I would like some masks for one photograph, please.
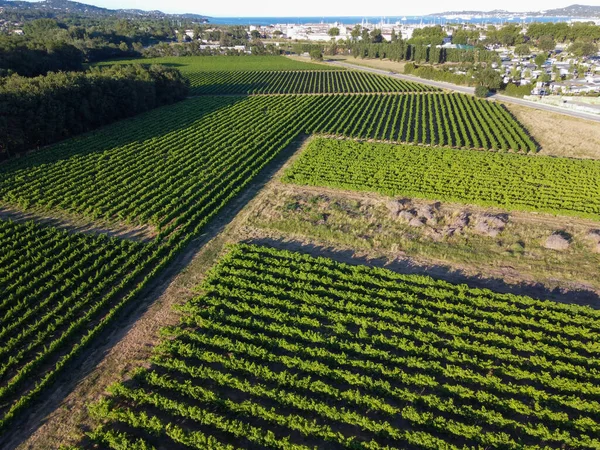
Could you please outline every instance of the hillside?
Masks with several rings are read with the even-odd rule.
[[[595,18],[600,17],[600,6],[584,5],[574,4],[567,7],[540,11],[519,12],[502,10],[480,11],[471,10],[453,11],[448,11],[432,14],[429,16],[445,16],[458,15],[462,16],[467,15],[475,16],[492,17],[526,16],[541,17],[561,17],[584,18]]]
[[[71,14],[88,17],[95,17],[114,16],[126,18],[137,17],[164,18],[178,18],[196,20],[208,21],[206,16],[195,14],[168,14],[157,10],[149,11],[134,9],[121,9],[113,10],[68,0],[43,0],[38,2],[34,2],[15,0],[0,0],[0,8],[8,12],[22,11],[27,12],[38,12],[45,13],[49,17],[55,17],[67,14]]]

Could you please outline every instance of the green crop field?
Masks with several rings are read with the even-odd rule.
[[[531,211],[540,211],[600,219],[600,161],[533,156],[442,148],[355,142],[347,140],[314,139],[309,147],[286,173],[283,180],[293,183],[365,191],[372,191],[392,196],[404,196],[451,201]]]
[[[128,299],[121,295],[129,286],[129,296],[133,295],[132,285],[142,274],[142,261],[147,258],[149,248],[141,244],[107,237],[71,233],[37,225],[31,222],[23,224],[0,220],[0,289],[2,293],[0,300],[0,314],[2,326],[0,333],[0,428],[50,382],[57,373],[88,341],[94,337],[119,310]]]
[[[139,224],[153,224],[163,228],[183,212],[191,213],[190,205],[198,205],[221,175],[239,157],[275,154],[299,134],[319,133],[351,137],[438,144],[451,144],[492,148],[494,142],[500,141],[516,150],[527,150],[535,145],[520,126],[502,107],[459,95],[424,94],[408,95],[233,97],[205,97],[193,99],[121,122],[81,137],[63,142],[43,151],[0,167],[0,202],[24,209],[33,208],[60,209],[95,219],[100,218]],[[475,118],[475,110],[489,106],[487,120]],[[451,122],[460,132],[454,133],[441,113],[453,117]],[[487,131],[479,128],[481,122],[488,125]]]
[[[369,138],[409,138],[418,141],[443,135],[443,122],[437,123],[430,109],[405,110],[411,102],[444,101],[445,95],[415,95],[206,97],[192,99],[120,122],[0,166],[0,203],[5,207],[51,215],[55,210],[90,219],[157,227],[157,237],[149,243],[122,244],[114,240],[75,235],[41,226],[24,227],[7,221],[0,221],[2,229],[15,235],[8,254],[16,260],[0,266],[3,320],[0,335],[0,369],[0,428],[29,403],[81,350],[132,299],[194,238],[200,233],[209,221],[252,181],[262,168],[302,133],[327,133]],[[489,111],[498,115],[496,136],[516,139],[522,130],[517,123],[504,116],[504,110],[496,106]],[[461,139],[471,142],[469,132],[476,120],[457,114],[457,122],[466,133]],[[422,113],[434,127],[432,132],[415,132],[423,118]],[[87,261],[93,256],[88,264],[78,265],[74,261]],[[521,140],[525,149],[530,141]],[[477,100],[465,100],[476,106]]]
[[[149,112],[48,147],[0,165],[0,207],[13,213],[24,212],[45,217],[65,216],[116,225],[145,226],[156,230],[153,240],[143,243],[64,231],[39,223],[18,223],[0,219],[0,429],[2,435],[10,429],[11,419],[31,406],[33,401],[74,364],[74,360],[116,319],[148,293],[149,285],[202,233],[213,218],[254,181],[263,168],[301,136],[315,133],[396,142],[408,142],[493,150],[536,151],[536,145],[523,128],[502,106],[457,94],[409,93],[424,86],[347,71],[324,72],[326,66],[299,62],[281,57],[197,57],[123,61],[117,63],[161,63],[180,69],[189,79],[217,83],[220,77],[225,77],[223,92],[250,92],[248,87],[232,86],[237,76],[241,83],[256,83],[257,70],[271,83],[265,92],[318,92],[401,91],[407,94],[299,96],[202,96]]]
[[[190,81],[191,95],[240,94],[282,94],[327,93],[414,92],[433,92],[439,89],[420,84],[358,71],[348,71],[326,65],[305,63],[278,56],[250,57],[179,57],[110,61],[96,64],[102,66],[114,64],[160,64],[178,69]]]
[[[191,92],[198,95],[217,94],[294,94],[317,93],[361,93],[384,92],[430,92],[439,91],[438,89],[417,83],[408,82],[379,75],[356,71],[256,71],[254,72],[217,72],[190,74]]]
[[[319,64],[299,61],[280,56],[188,56],[183,57],[140,58],[123,60],[104,61],[93,65],[98,66],[104,66],[116,64],[159,64],[176,68],[186,75],[204,72],[237,71],[269,71],[314,70],[338,70],[340,69],[324,64]]]
[[[584,307],[554,303],[447,283],[424,276],[402,275],[383,269],[347,265],[302,254],[249,245],[238,245],[231,249],[202,284],[203,294],[186,304],[180,325],[167,329],[147,368],[138,369],[130,380],[113,386],[110,397],[94,406],[93,412],[103,425],[90,433],[90,448],[189,448],[372,449],[417,448],[421,449],[600,448],[600,420],[600,312]]]
[[[321,133],[355,137],[426,142],[444,135],[445,122],[434,123],[432,114],[433,131],[422,133],[420,126],[424,109],[407,111],[404,106],[414,101],[445,100],[446,95],[426,95],[348,96],[211,97],[191,99],[174,106],[153,111],[142,116],[110,126],[82,138],[66,141],[49,149],[0,168],[0,202],[25,208],[59,209],[92,218],[158,226],[161,230],[183,214],[192,215],[196,207],[211,198],[212,189],[223,173],[229,174],[227,168],[250,155],[274,155],[300,133]],[[494,138],[518,139],[522,130],[514,120],[509,127],[502,128],[502,123],[498,118]],[[462,118],[460,124],[465,131],[464,141],[476,139],[466,131],[473,125]],[[518,148],[526,148],[532,143],[523,137]],[[492,111],[499,116],[505,113],[499,106]]]

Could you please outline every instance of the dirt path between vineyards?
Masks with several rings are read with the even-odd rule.
[[[192,241],[185,251],[180,254],[164,273],[145,288],[136,304],[132,304],[120,314],[122,319],[115,321],[96,342],[95,346],[85,350],[79,360],[73,362],[71,373],[63,373],[53,387],[44,393],[44,399],[28,409],[29,413],[11,425],[11,434],[0,441],[1,449],[40,449],[57,448],[63,445],[76,445],[93,424],[86,407],[106,395],[106,387],[116,382],[123,380],[132,369],[146,364],[152,348],[159,340],[159,330],[163,327],[177,323],[179,315],[174,306],[184,303],[195,295],[194,287],[198,285],[206,272],[223,252],[225,244],[237,240],[232,234],[244,216],[240,211],[247,207],[281,168],[307,141],[307,136],[301,134],[269,164],[243,192],[211,221],[202,234]]]

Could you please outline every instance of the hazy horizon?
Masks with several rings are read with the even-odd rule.
[[[417,16],[450,11],[459,11],[464,10],[487,11],[499,9],[515,12],[541,11],[545,10],[565,7],[574,4],[574,1],[554,0],[534,0],[527,2],[516,0],[506,0],[493,6],[489,4],[483,8],[479,0],[464,0],[450,5],[446,2],[436,1],[406,6],[399,6],[394,2],[388,0],[379,3],[375,6],[365,6],[364,2],[352,1],[337,1],[324,3],[316,0],[305,0],[299,3],[284,3],[277,1],[269,0],[259,3],[250,3],[246,1],[234,0],[226,4],[214,3],[199,4],[192,0],[177,0],[166,2],[162,0],[74,0],[86,4],[113,9],[127,9],[158,10],[168,13],[192,13],[215,17],[224,17],[248,18],[259,17],[375,17]]]

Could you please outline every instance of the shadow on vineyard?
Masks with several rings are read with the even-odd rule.
[[[151,226],[138,226],[137,227],[119,226],[117,224],[99,223],[96,221],[77,219],[71,220],[70,217],[62,217],[48,216],[41,213],[34,213],[16,210],[4,206],[0,206],[0,220],[9,220],[13,222],[21,223],[32,221],[42,225],[68,231],[70,233],[80,233],[96,235],[105,235],[131,241],[147,243],[156,237],[156,232]]]
[[[56,163],[74,156],[81,156],[91,153],[102,152],[127,145],[141,142],[151,139],[157,139],[163,135],[188,128],[197,122],[201,122],[205,116],[244,100],[243,96],[236,97],[232,96],[214,98],[201,105],[198,111],[193,114],[179,114],[180,110],[185,109],[187,102],[183,101],[178,103],[157,108],[142,114],[113,123],[84,134],[53,144],[49,147],[43,147],[30,153],[9,161],[0,162],[0,178],[3,172],[7,173],[15,170],[32,168],[44,164]],[[90,140],[93,140],[93,144],[89,145]],[[146,126],[150,122],[153,126]]]
[[[307,254],[317,257],[321,256],[339,262],[355,265],[384,268],[402,274],[420,274],[427,273],[429,276],[455,284],[465,284],[472,288],[490,289],[496,292],[530,297],[539,300],[550,300],[567,304],[573,304],[600,309],[600,297],[597,293],[590,290],[568,290],[556,288],[551,289],[541,283],[529,283],[523,282],[518,284],[508,283],[501,278],[485,278],[469,275],[445,265],[429,265],[425,268],[416,264],[411,259],[390,261],[386,258],[372,258],[357,256],[353,250],[341,250],[330,247],[290,240],[283,240],[265,237],[249,239],[246,243]]]
[[[535,151],[537,151],[541,150],[541,146],[537,140],[535,138],[530,132],[527,127],[523,126],[523,130],[524,134],[528,137],[535,146]],[[511,110],[507,108],[505,104],[500,104],[501,107],[507,114],[509,116],[517,123],[521,123],[517,117],[513,114]]]

